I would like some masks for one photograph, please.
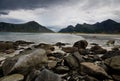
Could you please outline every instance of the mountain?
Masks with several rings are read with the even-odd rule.
[[[69,26],[66,28],[60,30],[59,32],[67,33],[71,32],[69,33],[73,32],[86,33],[120,33],[120,23],[114,21],[114,20],[109,19],[107,20],[106,20],[100,23],[98,22],[94,24],[85,24],[87,23],[81,24],[77,24],[75,27],[71,26],[71,29]]]
[[[15,24],[3,22],[0,22],[0,32],[53,32],[53,31],[41,25],[34,21],[31,21],[26,23],[20,24]]]

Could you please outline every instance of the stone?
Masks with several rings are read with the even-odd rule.
[[[66,44],[61,42],[56,42],[58,43],[54,44],[60,48],[63,46],[67,45]]]
[[[70,70],[69,67],[65,66],[57,66],[55,69],[55,73],[60,74],[64,74],[68,72]]]
[[[81,63],[80,64],[80,72],[83,73],[87,74],[91,76],[93,76],[99,79],[103,79],[101,80],[106,79],[110,78],[106,72],[103,68],[94,64],[90,62],[83,62]]]
[[[74,56],[70,55],[69,55],[64,58],[65,62],[65,66],[69,66],[71,69],[75,69],[79,67],[79,65],[78,61]]]
[[[4,52],[7,54],[9,54],[15,52],[15,50],[13,49],[9,49]]]
[[[119,74],[116,74],[112,75],[112,76],[115,81],[120,81],[120,74],[118,75]]]
[[[36,81],[62,81],[61,77],[59,75],[52,72],[50,70],[44,69],[44,71],[43,69],[35,80]]]
[[[115,44],[115,40],[108,40],[106,43],[106,45],[114,45]]]
[[[41,43],[38,45],[33,46],[36,48],[42,48],[42,49],[54,51],[55,50],[54,46],[53,46],[49,44]]]
[[[109,51],[106,53],[101,57],[103,60],[109,58],[116,56],[120,56],[120,50],[116,51]]]
[[[57,64],[57,61],[49,60],[48,63],[48,68],[50,69],[54,68]]]
[[[79,50],[77,49],[79,48],[73,47],[62,47],[62,50],[67,53],[73,53]]]
[[[13,44],[17,45],[21,45],[25,46],[30,44],[34,44],[34,42],[29,42],[22,40],[18,40]]]
[[[23,81],[24,77],[23,75],[19,74],[13,74],[11,75],[5,76],[1,78],[0,77],[0,81]]]
[[[78,62],[78,63],[85,62],[85,61],[82,55],[81,56],[79,52],[74,52],[72,55],[75,57]]]
[[[20,54],[13,57],[7,58],[3,64],[2,67],[4,75],[7,75],[11,73],[18,73],[26,75],[30,70],[34,68],[38,68],[39,66],[39,68],[47,64],[48,60],[47,56],[46,55],[45,50],[41,49],[37,49],[39,50],[34,50],[34,51],[28,54]]]
[[[90,76],[85,76],[84,79],[86,81],[100,81],[95,78]]]
[[[120,72],[120,56],[116,56],[106,59],[105,60],[105,64],[108,66],[113,70],[118,71],[116,72]]]
[[[85,40],[81,40],[76,42],[75,42],[73,46],[73,47],[77,47],[79,49],[86,49],[86,48],[88,44],[89,43]]]
[[[27,77],[25,81],[35,81],[36,77],[40,74],[40,70],[33,69]]]
[[[16,49],[17,47],[18,46],[14,45],[14,43],[10,42],[5,43],[7,42],[0,42],[0,51],[3,52],[6,50],[12,49]]]
[[[90,48],[91,51],[96,53],[97,54],[104,54],[108,51],[107,50],[102,48],[101,46],[96,45]]]

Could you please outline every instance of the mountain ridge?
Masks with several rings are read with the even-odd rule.
[[[60,30],[59,32],[62,33],[71,33],[75,32],[80,33],[120,33],[120,23],[117,22],[111,19],[107,19],[107,20],[100,22],[98,22],[94,24],[86,24],[88,23],[81,24],[77,24],[74,26],[73,27],[71,31],[71,29],[67,27]]]
[[[43,33],[46,32],[44,33],[52,32],[53,32],[53,31],[44,26],[43,26],[39,24],[35,21],[29,21],[29,22],[18,24],[10,23],[4,22],[0,22],[0,32],[39,32]]]

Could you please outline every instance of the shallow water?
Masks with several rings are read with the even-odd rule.
[[[12,33],[4,32],[0,32],[0,41],[13,41],[20,40],[31,41],[37,43],[52,43],[50,44],[58,42],[71,43],[72,44],[77,41],[80,40],[85,39],[81,36],[79,36],[72,34],[67,34],[53,33]]]

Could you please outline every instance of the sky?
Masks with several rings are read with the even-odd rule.
[[[82,24],[83,23],[93,24],[94,23],[103,21],[108,19],[112,19],[118,22],[120,22],[120,0],[0,0],[0,22],[18,23],[24,23],[30,21],[35,21],[42,25],[43,25],[53,30],[58,31],[59,29],[67,27],[69,25],[75,25],[78,23]]]

